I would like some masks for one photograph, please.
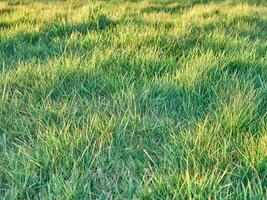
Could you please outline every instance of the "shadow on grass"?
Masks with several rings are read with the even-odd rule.
[[[3,8],[1,9],[0,10],[0,16],[3,15],[10,14],[16,10],[13,8]]]
[[[267,40],[267,21],[262,19],[258,16],[239,16],[232,19],[228,22],[227,23],[222,21],[214,22],[209,23],[203,26],[194,25],[193,27],[193,31],[197,33],[206,34],[212,33],[213,32],[218,29],[224,31],[228,34],[232,36],[237,36],[241,38],[248,38],[254,41],[255,40],[257,39],[262,40]],[[245,30],[248,28],[242,28],[242,24],[247,26],[250,30]],[[218,16],[221,13],[217,13]],[[241,24],[241,28],[239,27]]]
[[[5,22],[0,22],[0,30],[6,29],[11,27],[12,25],[12,24]]]
[[[267,65],[261,62],[253,61],[246,61],[238,59],[234,59],[220,67],[212,69],[206,71],[204,75],[210,80],[211,86],[214,85],[220,81],[220,84],[215,87],[215,91],[216,90],[221,92],[224,87],[226,91],[227,85],[231,85],[232,88],[237,88],[236,91],[232,90],[225,92],[221,93],[220,97],[222,102],[229,104],[229,99],[233,98],[237,94],[235,93],[240,91],[244,94],[244,98],[242,100],[244,104],[241,110],[245,113],[237,113],[241,116],[239,120],[238,127],[221,127],[226,129],[226,132],[233,133],[242,133],[251,134],[256,137],[261,136],[259,134],[262,130],[260,125],[262,120],[267,120],[267,115],[266,117],[267,109],[267,94],[264,88],[267,83]],[[254,95],[250,92],[255,92],[255,96],[250,100],[248,96]],[[253,112],[253,117],[251,117],[251,112]],[[247,96],[245,91],[247,91]],[[233,102],[230,104],[234,104]],[[246,117],[246,119],[242,119]]]
[[[227,35],[241,39],[248,39],[253,42],[256,40],[263,41],[267,41],[267,21],[266,21],[258,17],[243,16],[245,17],[238,17],[234,19],[228,23],[222,22],[214,22],[206,24],[202,26],[195,24],[191,25],[190,33],[184,36],[182,35],[178,36],[170,35],[168,33],[153,37],[147,37],[142,44],[146,46],[153,47],[158,47],[163,51],[165,55],[173,57],[178,60],[184,56],[188,56],[192,49],[197,48],[204,52],[208,51],[212,49],[216,53],[220,53],[224,51],[228,52],[232,49],[237,49],[241,47],[234,45],[229,41],[220,42],[210,39],[210,35],[218,31],[223,32]],[[257,51],[257,55],[260,56],[264,55],[267,48],[258,44]],[[249,25],[250,29],[248,30],[245,28],[239,28],[240,24]],[[215,13],[219,14],[218,12]]]
[[[124,23],[127,27],[127,25],[132,24],[138,26],[139,28],[142,27],[150,27],[156,29],[162,29],[167,31],[174,27],[174,23],[170,22],[163,22],[155,21],[155,22],[147,20],[141,18],[136,15],[128,16],[126,15],[122,17],[123,24]]]
[[[91,31],[102,31],[102,30],[114,28],[117,24],[118,23],[114,21],[109,19],[108,17],[104,15],[100,15],[96,21],[84,23],[73,24],[69,24],[63,25],[56,23],[52,24],[48,24],[42,31],[42,32],[39,37],[43,37],[47,39],[50,39],[56,37],[65,37],[69,36],[73,33],[77,33],[83,35],[84,35]]]
[[[173,7],[168,7],[164,5],[165,6],[157,6],[153,5],[153,6],[146,7],[142,9],[141,8],[141,13],[157,13],[161,12],[173,14],[173,13],[177,13],[184,9],[185,9],[185,7],[180,5],[172,6]]]
[[[160,12],[172,14],[178,13],[182,11],[192,7],[196,5],[206,4],[213,3],[219,3],[224,1],[222,0],[179,0],[181,1],[173,0],[169,0],[164,1],[160,0],[153,0],[152,2],[156,5],[149,6],[142,9],[141,8],[141,13],[156,13]],[[233,0],[228,2],[234,4],[232,5],[243,3],[243,4],[256,5],[266,5],[266,1],[264,0]]]
[[[267,5],[267,4],[266,0],[231,0],[230,2],[234,4],[240,4],[241,3],[251,5]]]
[[[20,33],[10,38],[4,39],[0,39],[0,50],[3,56],[2,58],[6,65],[7,66],[16,66],[17,62],[21,61],[25,61],[33,59],[43,62],[46,62],[46,60],[61,55],[58,55],[59,46],[63,45],[56,46],[53,41],[54,38],[59,38],[61,39],[69,37],[74,33],[85,35],[92,31],[96,31],[100,32],[109,29],[115,28],[118,22],[110,19],[104,15],[100,15],[96,21],[90,21],[86,23],[68,24],[64,24],[54,23],[45,25],[43,29],[38,32],[34,33]],[[7,28],[11,25],[6,23],[0,23],[0,27]]]
[[[77,69],[73,71],[65,73],[59,73],[57,76],[57,80],[53,86],[48,90],[52,91],[51,96],[51,100],[58,101],[74,98],[76,94],[80,98],[86,99],[90,101],[94,97],[96,97],[103,100],[103,99],[110,98],[115,91],[111,83],[110,85],[103,75],[99,73],[85,72]]]
[[[241,37],[250,37],[248,38],[253,40],[257,39],[260,39],[266,41],[267,39],[267,21],[260,18],[261,17],[255,16],[244,16],[236,19],[233,22],[235,25],[241,22],[250,26],[248,27],[252,27],[252,30],[247,31],[243,29],[237,29],[239,28],[234,29],[230,28],[232,27],[230,26],[228,31],[230,34],[237,35]]]
[[[156,13],[161,12],[165,13],[174,14],[178,13],[184,10],[194,6],[198,4],[208,4],[214,2],[219,2],[223,0],[182,0],[177,3],[177,1],[163,2],[160,1],[157,3],[161,5],[154,5],[146,7],[142,9],[141,8],[141,13]],[[173,4],[175,5],[172,5]]]
[[[262,119],[267,120],[267,115],[266,117],[267,109],[267,90],[263,90],[262,89],[264,88],[267,83],[267,64],[260,63],[254,62],[245,62],[241,60],[234,60],[230,62],[221,70],[229,76],[235,76],[239,78],[239,80],[242,80],[243,85],[246,85],[246,82],[252,82],[255,89],[255,90],[262,90],[262,92],[260,96],[258,97],[261,99],[259,104],[257,106],[257,110],[256,112],[259,118],[257,119]]]

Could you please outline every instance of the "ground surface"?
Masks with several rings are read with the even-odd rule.
[[[13,1],[0,1],[0,199],[169,199],[266,199],[267,190],[267,77],[267,9],[265,1],[192,1],[112,1],[75,1],[71,2],[55,1],[49,3],[44,1],[21,2]]]

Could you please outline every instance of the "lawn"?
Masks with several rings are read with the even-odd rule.
[[[0,199],[44,199],[48,200],[113,199],[241,199],[267,199],[267,1],[263,0],[156,0],[132,1],[114,0],[99,1],[93,0],[59,1],[23,0],[0,0]]]

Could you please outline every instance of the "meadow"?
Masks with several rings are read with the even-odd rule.
[[[44,199],[48,200],[109,199],[248,199],[258,200],[267,199],[267,0],[149,0],[137,1],[109,0],[104,1],[88,0],[67,1],[23,0],[0,0],[0,199]]]

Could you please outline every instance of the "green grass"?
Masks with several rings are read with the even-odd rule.
[[[213,1],[209,0],[93,1],[1,1],[0,2],[0,199],[187,199],[267,199],[267,6],[265,0],[246,0]]]

